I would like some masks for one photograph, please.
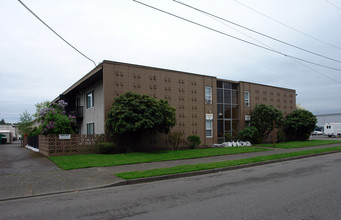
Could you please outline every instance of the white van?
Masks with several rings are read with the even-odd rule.
[[[327,137],[336,137],[337,135],[341,135],[341,123],[337,123],[334,122],[330,123],[326,123],[324,126],[324,134],[327,135],[329,136]]]

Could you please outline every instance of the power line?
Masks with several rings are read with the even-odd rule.
[[[258,34],[262,36],[281,43],[295,48],[317,56],[337,62],[341,63],[341,61],[322,55],[294,45],[283,41],[278,39],[262,33],[249,28],[239,24],[235,22],[233,22],[223,18],[210,13],[197,8],[187,4],[181,2],[176,0],[172,0],[175,2],[184,6],[188,7],[192,9],[219,19],[237,26],[252,32]]]
[[[315,69],[314,69],[307,65],[303,63],[296,60],[292,60],[298,63],[311,70],[312,71],[313,71],[333,81],[339,83],[337,84],[341,84],[341,81],[339,81],[326,75],[327,74],[324,74],[321,72]]]
[[[232,38],[243,42],[260,48],[291,58],[302,61],[303,62],[333,70],[337,71],[341,71],[341,69],[336,68],[320,64],[310,61],[300,58],[290,55],[283,53],[279,51],[268,48],[251,42],[234,36],[223,32],[204,25],[198,23],[188,19],[182,17],[171,13],[152,6],[141,2],[136,0],[131,0],[133,1],[140,4],[153,9],[172,16],[177,18],[188,22],[204,28],[215,32]]]
[[[319,42],[327,45],[331,47],[336,48],[341,50],[341,48],[337,46],[321,40],[313,36],[303,32],[297,29],[282,22],[267,15],[252,8],[236,0],[232,0],[239,4],[261,15],[282,25],[299,33],[305,36],[315,40]]]
[[[20,0],[18,0],[25,8],[41,22],[48,28],[56,35],[71,47],[84,57],[90,61],[93,62],[96,67],[96,63],[91,59],[77,49],[77,48],[72,45],[61,36],[48,25],[39,17],[31,10]]]
[[[327,0],[324,0],[336,8],[340,10],[341,10],[341,8],[336,5],[333,3]]]
[[[247,34],[244,33],[235,28],[228,25],[221,20],[215,18],[215,16],[211,16],[208,14],[204,14],[207,16],[213,19],[218,22],[219,22],[228,27],[231,28],[239,33],[244,35],[265,46],[269,48],[274,49],[266,44],[263,43]],[[288,58],[297,63],[312,71],[313,71],[323,76],[324,77],[328,78],[330,80],[338,83],[341,84],[341,81],[335,80],[337,79],[332,78],[321,72],[299,61],[288,57]]]

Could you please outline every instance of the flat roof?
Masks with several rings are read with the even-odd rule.
[[[316,115],[314,116],[341,116],[341,113],[330,113],[326,114],[322,114]]]
[[[104,63],[113,64],[124,65],[134,67],[150,69],[165,71],[169,71],[174,72],[188,74],[206,77],[209,77],[214,78],[220,81],[222,81],[234,83],[247,83],[257,85],[265,86],[269,87],[278,88],[295,91],[294,89],[290,89],[286,88],[262,84],[249,82],[243,81],[236,81],[225,79],[218,78],[214,76],[207,75],[194,73],[180,71],[154,67],[146,66],[142,65],[132,64],[114,61],[106,60],[104,60],[94,68],[88,73],[71,86],[60,95],[65,95],[70,92],[77,87],[94,75],[99,71],[103,69],[103,67]],[[59,100],[60,96],[58,96],[51,102],[56,102]]]
[[[275,86],[263,84],[250,82],[244,81],[238,81],[241,83],[247,83],[256,85],[265,86],[269,87],[278,88],[282,89],[295,91],[295,89],[291,89],[282,87]]]
[[[194,75],[208,77],[215,78],[217,77],[213,76],[202,74],[187,72],[176,70],[167,69],[163,68],[147,66],[143,65],[135,64],[124,63],[120,62],[107,60],[103,60],[102,64],[103,63],[116,64],[120,65],[124,65],[134,67],[149,69],[151,69],[163,71],[167,71],[179,73],[189,74]]]

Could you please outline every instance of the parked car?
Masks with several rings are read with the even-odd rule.
[[[323,135],[323,132],[322,131],[318,131],[316,130],[312,132],[312,135]]]

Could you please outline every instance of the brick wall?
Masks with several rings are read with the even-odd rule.
[[[78,154],[99,153],[98,147],[96,145],[98,142],[102,142],[104,139],[104,135],[71,135],[71,140],[61,140],[58,135],[39,135],[39,151],[42,155],[47,156],[73,155]]]

